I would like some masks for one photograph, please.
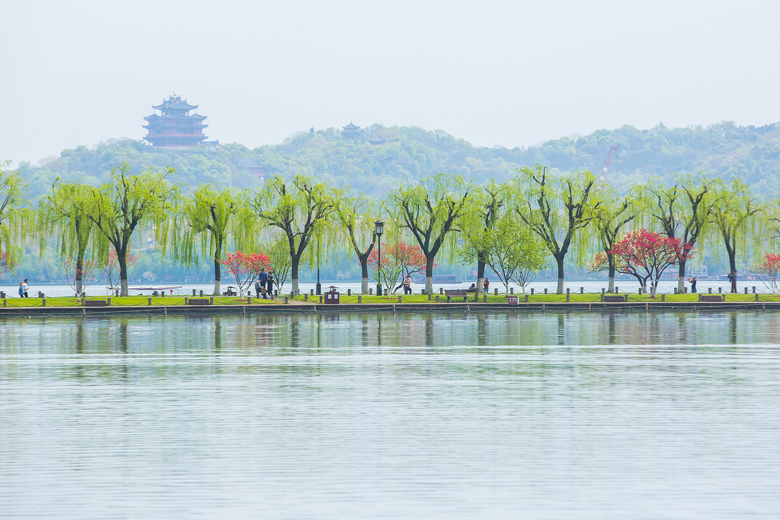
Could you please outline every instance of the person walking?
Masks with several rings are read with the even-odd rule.
[[[407,273],[407,274],[403,281],[404,294],[412,294],[411,283],[411,279],[410,274]]]
[[[270,299],[274,299],[273,287],[274,283],[273,272],[269,270],[268,276],[266,282],[266,298],[270,297]]]
[[[22,286],[24,298],[29,298],[28,291],[28,279],[24,279]]]
[[[18,290],[18,293],[20,298],[24,298],[25,297],[24,294],[23,282],[20,282]]]

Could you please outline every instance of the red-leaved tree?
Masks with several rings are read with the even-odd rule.
[[[608,253],[614,256],[616,265],[616,272],[633,275],[640,283],[641,287],[645,288],[649,279],[651,285],[651,296],[655,297],[658,283],[662,274],[669,266],[677,264],[681,261],[693,258],[694,253],[691,244],[685,243],[677,237],[669,237],[643,229],[628,233],[619,241],[614,244],[613,249]]]
[[[245,292],[250,293],[252,285],[257,278],[262,269],[268,270],[271,265],[270,259],[265,254],[257,253],[247,254],[239,250],[233,253],[227,252],[225,259],[219,262],[225,266],[229,273],[235,278],[241,299]]]
[[[378,251],[375,247],[368,256],[368,265],[374,272],[374,276],[378,283],[387,289],[387,294],[394,294],[400,286],[399,281],[405,273],[411,275],[423,271],[426,267],[426,259],[419,246],[399,242],[391,245],[382,244],[381,264],[379,266]]]
[[[767,287],[772,292],[778,292],[778,274],[780,271],[780,254],[766,253],[761,263],[754,267],[754,271],[759,278]]]

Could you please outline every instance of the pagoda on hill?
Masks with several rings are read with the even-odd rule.
[[[207,125],[203,123],[206,117],[195,113],[189,114],[199,106],[189,104],[175,93],[161,104],[153,107],[154,111],[160,110],[161,114],[155,113],[144,118],[148,123],[143,127],[148,130],[148,134],[143,138],[155,146],[166,147],[197,147],[208,137],[202,132]]]
[[[353,139],[357,140],[359,136],[360,131],[360,127],[351,122],[347,125],[342,127],[342,134],[345,139]]]

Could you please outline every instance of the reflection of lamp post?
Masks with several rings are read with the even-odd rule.
[[[378,259],[377,268],[378,274],[377,291],[377,295],[382,296],[381,278],[381,235],[383,234],[383,230],[384,222],[379,220],[375,222],[375,233],[377,237],[378,245]]]

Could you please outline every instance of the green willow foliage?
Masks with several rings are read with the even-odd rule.
[[[17,172],[0,168],[0,202],[7,201],[0,214],[0,246],[8,253],[9,265],[17,264],[21,247],[36,226],[39,232],[41,252],[56,235],[58,253],[104,259],[110,247],[128,248],[131,240],[145,240],[161,252],[170,244],[173,261],[192,266],[206,255],[218,281],[220,260],[226,250],[286,247],[292,281],[297,284],[300,267],[357,262],[376,242],[371,224],[376,220],[386,221],[384,242],[405,241],[427,249],[430,263],[457,260],[469,240],[485,234],[507,210],[546,245],[563,281],[563,270],[584,264],[597,251],[609,251],[609,244],[625,232],[644,227],[696,242],[697,249],[726,250],[731,265],[747,266],[746,248],[756,249],[780,228],[780,206],[765,200],[780,183],[780,125],[757,128],[724,123],[704,128],[670,129],[663,126],[641,131],[629,126],[575,138],[564,138],[527,148],[480,148],[440,131],[431,132],[416,128],[373,126],[349,141],[336,128],[297,134],[278,145],[250,149],[236,144],[189,150],[159,149],[131,140],[105,142],[93,148],[80,147],[37,165],[22,164]],[[132,178],[128,164],[142,177],[168,171],[163,197],[131,227],[121,222],[134,208],[123,206],[117,178]],[[607,186],[586,172],[598,171],[611,145],[620,145]],[[25,182],[41,210],[33,227],[24,195]],[[267,174],[265,183],[243,167],[247,158],[261,164]],[[533,165],[546,164],[549,187],[542,189],[532,179],[542,171]],[[92,225],[85,240],[79,215],[87,215]],[[709,184],[703,199],[694,205],[697,192]],[[385,144],[371,145],[369,137],[383,137]],[[477,257],[478,275],[483,276],[485,263]],[[131,199],[142,195],[133,187]],[[117,225],[106,227],[107,218]]]

